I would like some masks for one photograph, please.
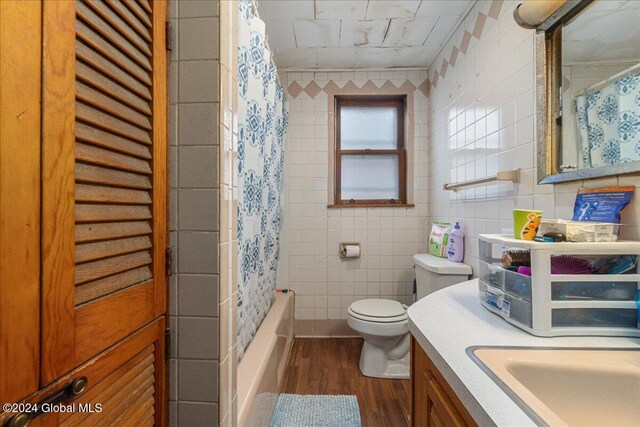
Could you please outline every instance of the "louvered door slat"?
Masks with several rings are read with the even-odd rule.
[[[89,46],[112,62],[118,65],[121,69],[137,79],[144,84],[151,85],[151,79],[148,70],[139,65],[131,59],[125,54],[100,36],[97,32],[87,25],[82,21],[78,20],[76,23],[77,36]]]
[[[151,7],[148,1],[146,0],[139,0],[138,2],[141,6],[142,7],[149,13],[153,12],[152,11]]]
[[[148,131],[125,122],[120,119],[81,102],[76,102],[76,117],[78,119],[116,133],[126,138],[147,144],[151,144],[151,138]]]
[[[79,80],[85,82],[119,100],[140,112],[150,116],[151,110],[148,101],[138,95],[112,79],[106,75],[89,66],[82,62],[76,62],[76,73]]]
[[[119,136],[83,123],[79,122],[76,125],[76,140],[83,141],[119,152],[127,154],[147,160],[151,160],[152,157],[148,146],[123,138]]]
[[[145,25],[137,18],[135,14],[120,1],[108,0],[109,6],[117,13],[133,28],[143,37],[151,42],[151,37],[150,33],[149,28]]]
[[[127,221],[151,219],[152,217],[150,207],[146,206],[122,205],[90,204],[76,204],[75,218],[76,223],[97,222]]]
[[[103,408],[99,413],[74,412],[59,424],[63,427],[90,426],[103,425],[119,418],[123,413],[124,402],[130,402],[129,408],[134,414],[139,411],[146,413],[149,408],[148,404],[149,390],[152,396],[155,389],[154,366],[155,359],[153,350],[153,346],[149,346],[110,374],[79,398],[75,403],[101,403]],[[113,423],[109,425],[122,425]]]
[[[151,174],[151,167],[148,161],[125,155],[78,142],[76,144],[76,161],[80,161],[136,173],[147,174]]]
[[[151,239],[147,236],[129,238],[105,241],[76,245],[76,249],[75,253],[76,259],[76,263],[80,263],[108,257],[118,255],[149,249],[152,247]]]
[[[151,204],[151,195],[146,191],[142,191],[94,185],[76,184],[76,202],[97,202],[112,203],[135,204]]]
[[[128,415],[128,419],[124,420],[122,425],[125,427],[137,427],[145,423],[153,414],[153,409],[154,405],[153,396],[150,396],[143,404],[136,408]]]
[[[133,284],[142,283],[152,279],[152,274],[151,270],[148,266],[144,266],[117,274],[112,275],[105,278],[89,282],[76,286],[75,291],[75,301],[76,305],[80,305],[100,297],[106,295],[125,289]]]
[[[148,388],[140,394],[138,398],[133,403],[129,404],[119,416],[108,425],[110,426],[114,425],[128,427],[136,425],[132,423],[136,417],[137,412],[141,409],[145,412],[149,408],[153,406],[153,399],[154,389],[153,384],[149,384]]]
[[[151,28],[151,22],[149,18],[149,14],[139,6],[139,4],[134,1],[130,0],[123,0],[126,5],[147,27]]]
[[[75,281],[76,285],[133,269],[141,266],[150,264],[152,260],[151,255],[149,251],[138,252],[96,261],[89,262],[76,265],[75,274]]]
[[[140,113],[134,109],[96,90],[88,85],[78,82],[76,88],[76,97],[86,103],[103,110],[115,116],[132,124],[147,130],[151,130],[152,128],[150,120],[148,116]]]
[[[118,32],[105,20],[82,2],[78,2],[76,12],[78,16],[89,26],[130,58],[134,60],[139,65],[148,71],[151,71],[151,65],[148,57],[149,53],[148,47],[146,53],[141,50],[130,41]]]
[[[123,388],[132,381],[154,361],[153,348],[148,347],[126,362],[99,383],[89,389],[76,400],[76,403],[107,402],[112,395],[118,390]],[[60,423],[61,427],[75,427],[91,414],[84,412],[76,412]]]
[[[152,392],[153,378],[147,378],[144,382],[140,383],[139,380],[135,382],[135,386],[125,388],[111,398],[113,410],[108,412],[101,416],[97,419],[90,419],[91,423],[86,423],[80,424],[94,427],[111,426],[116,425],[115,420],[121,415],[125,408],[133,406],[139,399],[145,400],[148,392]]]
[[[116,29],[139,49],[147,55],[151,56],[150,47],[148,41],[145,40],[126,23],[103,1],[92,1],[90,0],[85,3],[90,7],[104,19],[111,24],[112,27]]]
[[[104,57],[87,45],[81,40],[76,40],[76,53],[77,57],[85,62],[85,63],[94,67],[136,93],[148,100],[151,100],[151,94],[148,87],[130,75],[125,73],[122,69],[118,67],[112,62]]]
[[[149,221],[129,221],[127,222],[101,223],[97,224],[77,224],[75,230],[76,242],[79,243],[93,241],[112,239],[131,236],[143,235],[151,233],[151,226]]]
[[[151,189],[152,185],[148,176],[127,172],[120,171],[113,169],[104,168],[91,165],[77,163],[75,169],[77,182],[116,186],[129,188],[142,189]]]

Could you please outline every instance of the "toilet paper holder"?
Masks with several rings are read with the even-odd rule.
[[[360,258],[360,243],[358,242],[340,242],[339,246],[340,250],[339,252],[341,258]],[[348,252],[347,247],[356,247],[356,249],[355,253],[351,250],[349,251]],[[347,253],[350,252],[352,253]]]

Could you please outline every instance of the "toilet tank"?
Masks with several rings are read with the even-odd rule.
[[[465,281],[467,281],[472,273],[471,267],[463,263],[454,262],[444,258],[436,257],[430,254],[417,254],[413,257],[416,279],[416,297],[418,300],[432,293],[445,287]]]

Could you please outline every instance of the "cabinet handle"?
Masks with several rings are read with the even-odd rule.
[[[55,391],[33,405],[36,409],[32,412],[23,412],[13,415],[3,424],[3,427],[26,427],[35,418],[45,413],[42,407],[46,405],[50,406],[63,401],[69,398],[81,395],[87,390],[88,380],[86,376],[81,376],[69,382],[62,388]]]

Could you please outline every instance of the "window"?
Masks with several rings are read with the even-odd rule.
[[[334,206],[384,206],[407,205],[405,129],[405,112],[406,96],[336,96],[336,130]]]

